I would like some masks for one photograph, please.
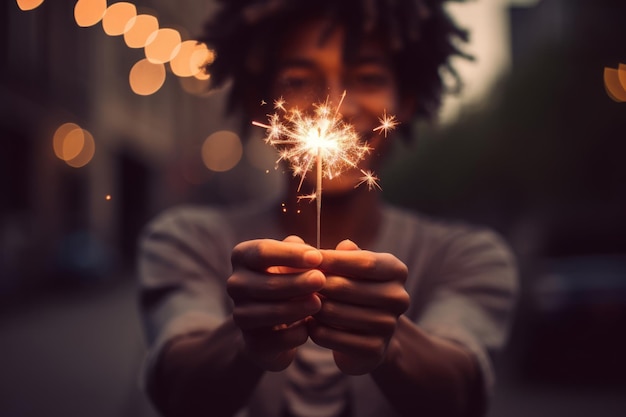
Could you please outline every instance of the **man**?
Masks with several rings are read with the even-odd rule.
[[[323,183],[321,250],[310,245],[316,241],[316,205],[296,202],[305,188],[313,189],[316,175],[306,175],[302,187],[296,176],[287,182],[282,211],[278,202],[226,211],[201,207],[173,209],[152,223],[144,235],[140,260],[142,306],[152,347],[147,368],[147,390],[156,407],[166,416],[234,415],[267,416],[467,416],[484,414],[494,378],[490,357],[504,342],[516,288],[514,261],[505,246],[491,232],[436,221],[389,207],[380,200],[380,194],[356,185],[365,172],[375,171],[393,139],[373,132],[383,114],[394,114],[408,135],[414,118],[433,115],[439,103],[442,85],[439,72],[452,54],[461,54],[453,44],[465,36],[446,16],[439,1],[227,0],[208,26],[206,40],[216,51],[217,59],[209,69],[217,86],[231,79],[230,108],[243,111],[244,119],[258,120],[267,110],[260,101],[282,100],[288,108],[310,113],[318,102],[341,103],[339,113],[373,149],[357,166]]]

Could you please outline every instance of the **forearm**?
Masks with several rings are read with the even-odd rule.
[[[416,326],[407,317],[401,316],[396,331],[389,344],[385,361],[371,375],[381,390],[398,412],[403,416],[444,417],[464,417],[479,414],[484,406],[482,397],[480,371],[474,357],[463,348],[445,340],[428,335]]]
[[[246,402],[264,372],[249,360],[243,352],[243,340],[240,332],[229,317],[221,326],[211,333],[204,333],[182,337],[173,341],[164,348],[155,373],[155,388],[151,395],[154,402],[162,413],[167,417],[180,416],[190,417],[199,416],[230,416],[236,413]]]

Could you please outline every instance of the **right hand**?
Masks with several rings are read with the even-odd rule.
[[[262,369],[270,371],[279,371],[285,369],[293,359],[296,348],[307,341],[308,335],[306,319],[321,310],[321,301],[317,293],[325,286],[325,278],[323,273],[315,268],[322,263],[322,254],[297,236],[290,236],[282,241],[263,239],[242,242],[233,248],[232,257],[233,273],[227,281],[227,291],[234,303],[233,320],[243,334],[245,352]]]

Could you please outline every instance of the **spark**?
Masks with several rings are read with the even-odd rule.
[[[280,98],[274,101],[274,107],[276,110],[280,110],[285,111],[285,106],[284,108],[285,102],[285,101],[281,96]]]
[[[379,188],[377,189],[382,190],[381,186],[378,184],[379,179],[375,174],[370,171],[367,171],[361,170],[362,174],[363,172],[363,177],[359,178],[360,182],[357,183],[354,188],[356,188],[362,184],[366,183],[368,187],[368,190],[372,190],[375,188]]]
[[[385,109],[383,116],[379,120],[381,124],[377,127],[372,130],[374,131],[378,131],[384,134],[385,137],[387,137],[388,131],[394,129],[399,123],[394,115],[388,116]]]
[[[261,100],[261,106],[263,106],[267,104],[268,103],[264,100]]]
[[[297,197],[297,201],[299,202],[302,200],[309,200],[310,202],[315,200],[317,197],[316,193],[310,193],[312,194],[301,195]]]

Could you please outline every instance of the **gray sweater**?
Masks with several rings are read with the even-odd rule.
[[[461,344],[474,354],[480,366],[487,396],[491,394],[494,382],[492,363],[493,356],[506,341],[517,291],[517,274],[513,256],[502,240],[494,232],[465,225],[442,222],[386,206],[378,236],[367,250],[392,253],[407,265],[409,273],[406,288],[411,297],[411,304],[405,315],[427,332]],[[148,226],[141,240],[139,260],[139,274],[141,294],[141,308],[150,349],[146,362],[144,382],[150,385],[152,372],[163,345],[173,338],[192,332],[212,329],[231,313],[231,304],[226,292],[226,281],[231,273],[230,255],[233,247],[241,241],[259,238],[282,239],[272,211],[278,210],[278,204],[271,203],[232,209],[223,209],[203,207],[180,207],[165,212]],[[246,409],[239,414],[254,417],[279,416],[285,400],[284,396],[288,370],[282,372],[265,374],[258,385]],[[396,415],[370,376],[347,376],[351,406],[354,415],[359,417]]]

